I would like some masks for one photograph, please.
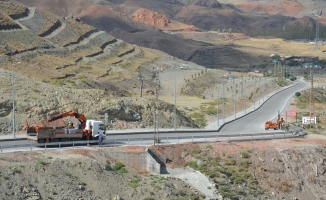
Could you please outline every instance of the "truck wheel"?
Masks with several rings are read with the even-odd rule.
[[[274,130],[277,130],[275,127]]]
[[[268,128],[265,128],[265,130],[268,130]]]

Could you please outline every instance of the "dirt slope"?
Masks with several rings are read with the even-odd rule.
[[[185,166],[189,166],[206,174],[216,185],[216,190],[224,197],[228,197],[232,199],[254,198],[267,199],[319,199],[325,196],[324,186],[325,176],[325,158],[326,136],[321,136],[315,139],[313,135],[309,135],[308,138],[303,138],[279,140],[241,142],[224,143],[190,144],[184,144],[161,146],[158,148],[153,148],[158,154],[166,156],[168,162],[167,166],[175,168]]]
[[[46,199],[124,199],[143,199],[147,198],[156,199],[172,199],[187,196],[195,198],[202,197],[198,192],[182,181],[172,178],[162,178],[156,175],[151,175],[145,171],[141,172],[133,172],[133,166],[126,166],[128,171],[114,170],[114,166],[117,161],[106,154],[109,149],[105,148],[99,149],[95,148],[60,151],[46,151],[0,154],[0,161],[1,166],[0,173],[1,180],[0,185],[0,199],[27,199],[31,200]],[[125,148],[120,151],[128,153],[128,148]]]

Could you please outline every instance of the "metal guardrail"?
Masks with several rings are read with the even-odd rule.
[[[277,139],[281,139],[297,137],[292,131],[285,131],[281,132],[269,132],[250,134],[230,134],[193,136],[161,137],[159,139],[159,144],[171,144],[191,142],[211,142],[228,141],[226,142],[235,141],[245,141],[256,140]],[[18,145],[6,145],[0,146],[0,153],[13,151],[12,149],[22,151],[22,149],[26,151],[54,149],[68,148],[83,147],[92,145],[93,146],[98,146],[98,140],[90,140],[88,141],[70,141],[64,142],[42,143],[37,143]],[[153,137],[148,138],[124,139],[115,139],[111,140],[109,139],[103,141],[103,146],[111,146],[134,145],[153,145]]]

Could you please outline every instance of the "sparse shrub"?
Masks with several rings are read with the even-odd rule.
[[[85,182],[81,182],[80,185],[85,186],[86,186],[86,183]]]
[[[41,160],[40,161],[39,159],[38,164],[45,165],[47,163],[45,161]]]
[[[121,174],[128,173],[128,170],[124,167],[123,167],[119,169],[118,174],[123,175]]]
[[[184,166],[188,166],[194,169],[197,169],[197,162],[195,161],[189,161],[185,162]]]
[[[297,97],[301,96],[301,93],[300,92],[296,92],[295,95]]]
[[[128,184],[130,187],[135,188],[139,186],[139,182],[141,181],[141,178],[137,177],[135,178],[129,183]]]
[[[110,170],[112,169],[111,164],[110,162],[106,162],[105,167],[105,169]]]
[[[116,162],[113,168],[115,169],[113,170],[119,170],[125,166],[124,164],[120,162]]]
[[[179,190],[178,193],[179,196],[186,196],[187,194],[187,192],[183,190]]]
[[[278,163],[279,162],[282,162],[282,159],[281,158],[277,158]]]
[[[195,149],[191,152],[194,154],[200,154],[202,152],[201,149]]]
[[[40,92],[38,89],[34,88],[31,89],[31,90],[36,93]]]
[[[57,192],[54,190],[51,191],[52,195],[57,195]]]
[[[48,159],[52,159],[53,157],[52,156],[48,156]]]
[[[244,158],[249,158],[250,157],[248,153],[246,152],[241,152],[241,157]]]
[[[21,173],[21,169],[20,171],[19,169],[15,167],[14,170],[15,173]]]
[[[66,171],[63,173],[67,176],[71,176],[71,173],[67,171]]]
[[[9,177],[5,175],[4,177],[3,175],[4,180],[9,180]]]
[[[201,172],[203,172],[207,171],[207,164],[205,163],[203,163],[199,165],[198,168]]]
[[[232,159],[225,161],[225,164],[228,165],[235,165],[236,163],[237,162],[233,159]]]
[[[240,165],[244,167],[248,168],[251,163],[251,161],[249,160],[243,160],[245,161],[241,161]]]

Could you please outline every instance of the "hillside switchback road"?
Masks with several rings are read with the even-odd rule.
[[[288,101],[296,92],[301,90],[309,85],[309,83],[301,81],[302,77],[299,77],[296,85],[295,85],[276,94],[266,101],[260,108],[245,116],[229,123],[224,126],[219,132],[229,132],[227,133],[235,132],[233,133],[240,132],[244,133],[265,132],[264,125],[266,121],[275,119],[277,117],[278,111],[282,112],[285,108]]]

